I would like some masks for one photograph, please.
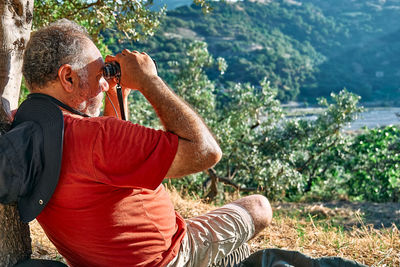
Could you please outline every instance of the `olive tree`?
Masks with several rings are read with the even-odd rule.
[[[241,84],[233,84],[223,87],[207,77],[207,67],[219,68],[222,76],[227,67],[226,62],[220,58],[215,59],[209,54],[206,43],[194,42],[187,47],[186,58],[179,62],[173,61],[169,62],[169,72],[173,73],[171,87],[200,114],[216,136],[223,152],[223,157],[215,167],[204,172],[181,179],[170,181],[173,185],[197,194],[208,200],[221,199],[224,195],[219,193],[224,190],[249,191],[257,191],[272,199],[282,199],[298,196],[308,191],[321,180],[335,179],[339,166],[332,163],[344,157],[338,148],[348,146],[348,139],[341,130],[362,110],[358,105],[359,97],[345,90],[337,94],[332,94],[331,99],[320,99],[319,104],[324,110],[315,120],[287,118],[283,109],[277,98],[277,91],[264,79],[259,85]],[[151,108],[139,94],[133,94],[131,104],[132,120],[145,125],[157,126],[158,121]]]
[[[26,43],[28,42],[33,18],[33,1],[23,0],[17,0],[13,1],[2,1],[0,4],[0,71],[0,97],[1,95],[0,110],[1,134],[7,130],[7,126],[10,122],[10,110],[15,109],[18,103],[19,91],[22,75],[22,59]],[[31,249],[28,225],[24,224],[20,221],[16,205],[8,205],[4,206],[0,204],[0,266],[7,266],[13,265],[19,260],[28,258],[31,253]]]

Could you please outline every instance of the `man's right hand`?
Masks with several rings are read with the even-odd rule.
[[[149,55],[144,52],[140,53],[137,51],[130,51],[126,49],[120,53],[115,56],[106,56],[106,62],[112,61],[116,61],[120,64],[121,68],[121,79],[120,83],[122,87],[133,89],[141,91],[151,78],[158,76],[156,67],[154,62]]]

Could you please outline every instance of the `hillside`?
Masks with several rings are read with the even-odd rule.
[[[328,96],[332,90],[336,92],[345,87],[351,91],[361,95],[365,101],[380,100],[394,100],[399,92],[400,64],[398,55],[400,54],[400,28],[396,25],[400,14],[400,0],[374,1],[353,1],[339,0],[335,1],[309,0],[296,1],[292,0],[266,1],[212,2],[213,12],[207,16],[203,14],[199,6],[185,6],[169,11],[156,35],[139,43],[124,43],[134,49],[147,51],[159,62],[160,72],[168,80],[167,61],[183,59],[187,44],[196,40],[206,42],[212,56],[225,58],[229,67],[223,76],[218,76],[216,69],[209,69],[209,76],[222,86],[228,86],[232,82],[248,82],[255,85],[266,76],[272,85],[279,89],[279,98],[284,101],[293,100],[311,100],[319,96]],[[110,44],[114,52],[120,51],[120,47]]]

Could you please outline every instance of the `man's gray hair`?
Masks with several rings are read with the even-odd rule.
[[[74,22],[65,19],[61,19],[33,33],[28,43],[24,54],[23,65],[23,72],[28,88],[32,89],[33,86],[41,87],[56,79],[58,75],[58,71],[61,66],[65,64],[70,64],[74,70],[82,68],[87,64],[84,53],[90,37],[85,29]]]

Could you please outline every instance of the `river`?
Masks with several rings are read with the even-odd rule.
[[[356,130],[362,128],[362,127],[373,128],[390,125],[400,125],[400,117],[396,116],[396,114],[400,114],[400,107],[385,107],[381,108],[371,108],[365,109],[365,111],[359,115],[359,118],[352,122],[346,129],[351,130]]]
[[[400,114],[400,107],[378,107],[374,108],[366,108],[363,112],[359,114],[357,119],[353,121],[350,125],[345,127],[344,130],[356,130],[360,129],[364,127],[371,128],[375,128],[383,126],[392,125],[400,125],[400,117],[396,116],[396,114]],[[298,114],[293,117],[300,118],[305,118],[310,120],[314,120],[318,117],[315,113],[322,112],[324,109],[314,108],[298,108],[291,110]],[[300,115],[302,113],[311,115]]]

